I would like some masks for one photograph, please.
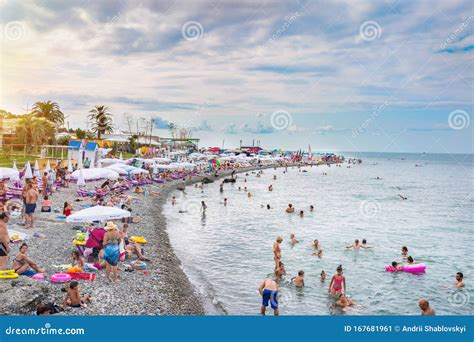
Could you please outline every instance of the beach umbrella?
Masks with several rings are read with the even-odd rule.
[[[17,165],[16,164],[16,160],[14,160],[13,163],[13,167],[12,168],[17,171],[18,171]]]
[[[78,180],[81,174],[85,181],[91,180],[106,179],[116,179],[119,177],[119,173],[111,169],[107,168],[95,168],[93,169],[82,169],[74,171],[71,175],[71,178]]]
[[[66,218],[66,222],[71,223],[89,223],[95,221],[103,221],[119,219],[129,217],[132,215],[128,210],[123,210],[118,208],[105,206],[94,206],[76,212],[72,214]]]
[[[19,180],[19,171],[12,168],[0,167],[0,180],[15,180],[13,181]]]
[[[50,161],[48,158],[47,163],[45,170],[45,171],[49,172],[51,169]]]
[[[87,184],[85,182],[84,176],[82,170],[83,169],[79,170],[79,174],[77,180],[77,185],[80,186]]]
[[[209,163],[213,165],[220,165],[220,161],[217,159],[212,159],[208,161],[210,162]]]
[[[67,168],[69,173],[72,173],[73,171],[71,159],[69,157],[68,161],[68,165]]]
[[[78,163],[78,169],[82,169],[83,163],[83,159],[82,150],[80,150],[78,156],[77,165]]]
[[[119,157],[122,161],[123,157],[122,152],[120,152],[120,155]]]
[[[36,160],[35,164],[34,171],[33,175],[39,178],[40,177],[39,166],[38,160]]]
[[[31,168],[30,162],[28,161],[25,167],[25,177],[26,179],[30,179],[34,177],[33,176]]]
[[[100,168],[102,168],[102,162],[100,158],[97,163],[97,167]]]

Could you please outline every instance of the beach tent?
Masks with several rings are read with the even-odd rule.
[[[87,142],[84,148],[84,158],[88,158],[90,161],[90,168],[94,168],[95,167],[95,163],[97,159],[98,153],[98,145],[96,142],[90,141],[91,142]]]
[[[82,161],[83,148],[82,144],[82,140],[75,140],[71,139],[69,142],[68,147],[68,159],[74,159],[77,161],[81,160]],[[82,162],[80,163],[78,162],[79,167],[82,167]]]
[[[19,180],[19,172],[16,170],[12,168],[10,168],[0,167],[0,180],[12,180],[14,181]]]
[[[91,180],[106,179],[116,179],[120,176],[117,172],[110,169],[104,168],[95,168],[93,169],[83,169],[74,171],[71,175],[71,178],[76,179],[78,179],[81,172],[81,170],[85,181]]]
[[[113,207],[103,206],[94,206],[76,212],[72,214],[66,218],[66,222],[71,223],[89,223],[95,221],[103,221],[119,219],[129,217],[132,215],[129,211]]]
[[[50,161],[48,158],[47,163],[45,170],[45,171],[49,172],[51,169]]]
[[[25,167],[25,177],[26,179],[30,179],[34,177],[33,176],[31,168],[30,162],[28,161]]]
[[[33,175],[39,178],[41,176],[39,170],[39,164],[37,159],[35,163],[34,171]]]

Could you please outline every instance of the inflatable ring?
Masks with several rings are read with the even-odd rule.
[[[403,269],[404,272],[413,273],[420,273],[425,272],[426,268],[426,265],[421,263],[417,264],[412,264],[404,266]]]
[[[71,280],[71,276],[69,274],[65,273],[55,273],[55,274],[51,276],[50,281],[54,283],[57,283],[68,282]]]
[[[146,239],[142,236],[133,236],[129,239],[132,241],[140,244],[145,244],[147,243]]]
[[[86,241],[77,240],[73,240],[72,244],[73,243],[75,245],[85,245],[86,243]]]
[[[146,269],[146,265],[147,266],[145,262],[137,260],[137,261],[132,262],[131,265],[132,268],[138,270],[142,270]]]
[[[44,274],[40,273],[37,273],[33,275],[32,278],[32,279],[39,280],[44,280],[45,277]]]
[[[67,273],[80,273],[82,272],[82,268],[80,267],[71,267],[67,269],[66,272]]]
[[[15,279],[19,277],[19,275],[13,270],[6,270],[4,271],[0,271],[0,279]]]

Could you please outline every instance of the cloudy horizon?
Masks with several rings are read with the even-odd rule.
[[[259,140],[265,148],[304,149],[311,143],[313,150],[349,151],[473,153],[473,132],[470,120],[473,112],[473,83],[474,11],[470,1],[421,1],[409,2],[387,1],[291,1],[286,2],[256,1],[95,1],[18,1],[0,0],[1,46],[0,108],[17,114],[24,113],[35,101],[52,100],[59,104],[71,127],[86,128],[85,116],[94,105],[107,105],[114,116],[116,130],[127,130],[126,116],[154,121],[156,134],[168,135],[166,127],[169,122],[192,129],[193,137],[200,138],[202,146],[237,146],[241,139],[245,145]]]

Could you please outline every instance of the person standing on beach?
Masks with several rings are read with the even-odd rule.
[[[275,316],[279,315],[278,302],[278,285],[274,280],[270,279],[265,279],[261,284],[259,288],[259,292],[262,297],[261,315],[266,315],[266,308],[270,303],[271,307],[274,311]]]
[[[0,215],[0,271],[4,271],[7,267],[9,262],[10,240],[7,228],[7,224],[9,219],[7,212],[1,212]]]
[[[281,251],[280,244],[282,243],[283,239],[282,237],[277,237],[277,238],[273,245],[273,249],[275,265],[275,270],[278,270],[281,259]]]
[[[435,311],[430,307],[428,300],[424,299],[426,298],[421,298],[419,301],[419,306],[421,310],[421,315],[435,315]]]
[[[48,194],[48,173],[46,172],[44,172],[42,179],[42,189],[43,197],[47,196]]]
[[[38,192],[35,188],[34,185],[30,184],[30,189],[26,192],[25,205],[26,224],[25,228],[33,228],[34,223],[35,219],[34,214],[36,208],[36,204],[39,196]]]

